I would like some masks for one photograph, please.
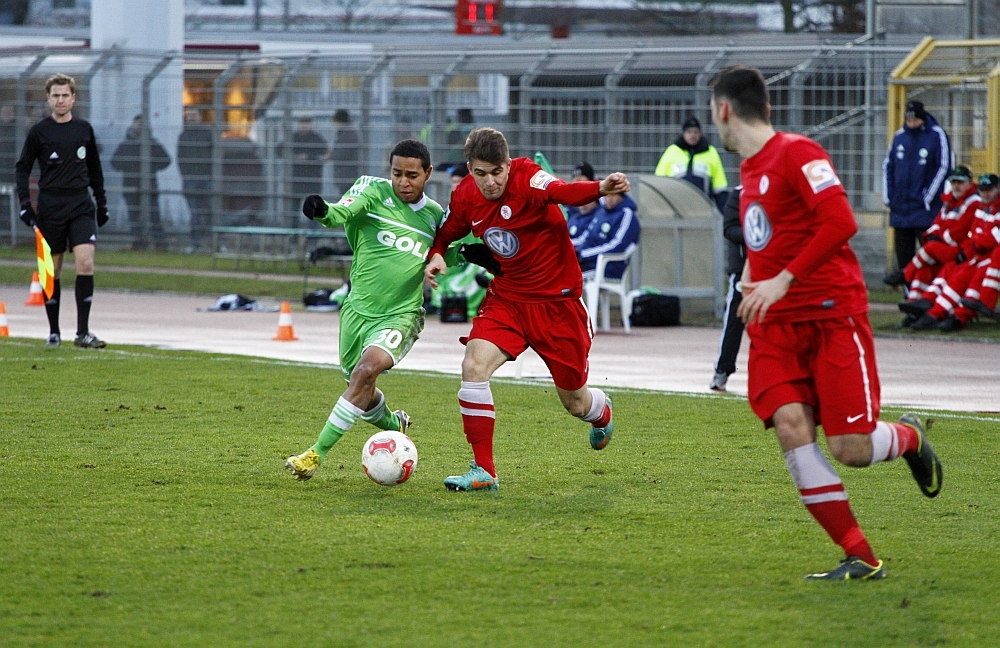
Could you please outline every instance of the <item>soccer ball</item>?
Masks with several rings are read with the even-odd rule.
[[[380,431],[369,438],[364,445],[362,452],[362,467],[370,479],[379,484],[387,486],[393,486],[407,481],[416,469],[418,458],[417,451],[412,440],[403,433],[395,431]]]

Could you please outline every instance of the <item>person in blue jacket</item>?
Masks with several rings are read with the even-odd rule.
[[[640,231],[637,205],[630,196],[623,194],[611,194],[600,198],[598,206],[585,230],[572,238],[585,280],[594,278],[598,255],[605,253],[624,253],[632,251],[637,247]],[[621,279],[627,266],[627,262],[614,262],[607,265],[604,277],[611,279]]]
[[[571,238],[575,239],[583,234],[592,219],[594,212],[598,205],[597,201],[580,206],[561,206],[567,218],[567,223]],[[575,167],[572,178],[572,182],[591,181],[595,180],[595,172],[591,164],[585,161]]]
[[[954,161],[948,135],[933,116],[926,111],[922,102],[913,100],[907,103],[905,110],[905,126],[896,132],[883,164],[883,202],[890,210],[890,225],[894,230],[895,253],[899,270],[886,276],[884,282],[894,286],[903,285],[902,271],[916,252],[916,244],[921,234],[930,226],[941,207],[944,184]]]

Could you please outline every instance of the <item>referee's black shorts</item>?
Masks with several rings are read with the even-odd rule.
[[[96,209],[88,191],[65,194],[47,191],[41,191],[38,198],[37,225],[48,243],[53,254],[60,254],[81,244],[96,244]]]

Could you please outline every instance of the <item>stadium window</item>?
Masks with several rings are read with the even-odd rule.
[[[76,8],[76,0],[52,0],[52,9],[72,9]]]
[[[220,0],[220,6],[246,6],[246,0]]]

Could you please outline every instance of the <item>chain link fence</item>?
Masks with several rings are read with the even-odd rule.
[[[445,203],[450,184],[443,169],[462,162],[463,137],[475,126],[496,126],[506,134],[514,157],[543,152],[564,178],[585,159],[602,175],[615,171],[649,174],[688,116],[697,116],[709,141],[720,147],[709,112],[710,82],[716,72],[738,62],[761,68],[770,85],[775,127],[810,135],[829,150],[864,230],[853,244],[872,276],[885,268],[885,217],[881,203],[881,163],[886,151],[886,85],[889,71],[912,50],[913,43],[891,44],[877,38],[837,44],[805,37],[776,46],[740,46],[716,40],[702,47],[549,47],[512,43],[504,49],[446,50],[431,45],[401,49],[370,44],[290,55],[266,54],[257,49],[192,49],[181,55],[119,50],[43,49],[0,52],[0,183],[12,183],[14,164],[29,126],[48,114],[43,83],[58,70],[77,79],[76,114],[92,122],[100,144],[112,219],[102,232],[102,245],[207,251],[212,226],[309,227],[298,211],[303,196],[314,191],[333,201],[361,174],[387,174],[389,148],[401,138],[414,137],[428,142],[437,171],[427,193]],[[730,185],[738,184],[738,157],[722,152]]]

